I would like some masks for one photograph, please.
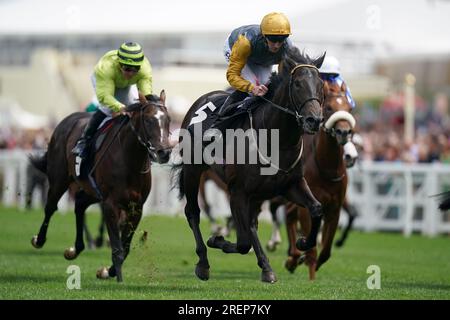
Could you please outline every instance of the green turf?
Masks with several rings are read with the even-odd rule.
[[[110,264],[110,249],[85,250],[75,261],[66,261],[63,257],[64,249],[73,244],[75,233],[74,214],[55,214],[51,222],[45,247],[39,250],[33,248],[30,243],[31,238],[38,230],[44,214],[40,210],[25,212],[0,207],[0,299],[450,299],[450,241],[449,237],[430,238],[415,236],[405,238],[397,234],[386,234],[353,232],[345,248],[334,250],[331,258],[318,273],[316,282],[309,282],[305,266],[298,268],[295,274],[290,274],[283,267],[286,249],[285,231],[283,229],[283,243],[279,250],[267,254],[278,277],[278,283],[268,284],[260,282],[260,271],[253,252],[246,255],[228,255],[213,249],[208,250],[211,268],[210,280],[205,282],[197,279],[193,272],[197,258],[195,253],[193,236],[183,216],[175,218],[153,215],[147,217],[142,220],[129,257],[124,265],[124,282],[119,284],[114,280],[97,280],[95,274],[98,267]],[[67,268],[71,263],[81,267],[81,290],[66,289]],[[366,281],[369,276],[366,272],[368,265],[378,265],[381,269],[381,290],[367,290]],[[269,236],[271,226],[261,223],[260,228],[261,241],[265,243]],[[92,232],[98,224],[99,215],[92,212],[87,215]],[[149,234],[148,241],[142,245],[138,238],[145,229]],[[207,233],[208,226],[206,221],[202,221],[204,237]]]

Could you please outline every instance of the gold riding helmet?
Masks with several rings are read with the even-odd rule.
[[[260,25],[262,34],[265,36],[270,35],[275,35],[288,36],[291,34],[291,30],[289,21],[285,15],[281,13],[273,12],[266,15],[262,20]]]

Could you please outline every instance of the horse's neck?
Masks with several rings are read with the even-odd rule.
[[[341,174],[341,170],[345,169],[344,168],[343,153],[343,148],[340,146],[335,138],[325,132],[326,131],[322,128],[318,134],[318,138],[314,139],[315,149],[314,157],[316,162],[320,167],[320,169],[328,170],[331,172],[335,172],[340,171],[337,173]]]
[[[129,125],[126,125],[122,130],[119,137],[120,138],[121,148],[124,156],[124,160],[128,166],[135,167],[140,167],[147,161],[148,157],[146,151],[143,146],[139,143],[138,139],[135,133],[134,133]]]
[[[261,110],[263,122],[262,124],[265,128],[269,129],[275,129],[279,130],[279,144],[281,149],[283,149],[299,147],[302,133],[294,117],[291,115],[280,110],[269,103],[265,103],[265,104]],[[288,101],[274,101],[274,103],[284,107],[288,105]]]

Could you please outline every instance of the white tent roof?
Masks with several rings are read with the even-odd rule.
[[[34,114],[24,110],[20,106],[16,101],[9,99],[4,98],[0,98],[0,110],[1,114],[0,121],[0,128],[7,127],[11,127],[25,129],[38,129],[46,127],[49,123],[48,117]]]
[[[311,12],[323,7],[344,0],[322,0],[319,4],[314,0],[302,0],[301,4],[291,0],[264,1],[258,0],[229,0],[225,1],[195,0],[190,1],[180,0],[135,0],[115,2],[108,2],[101,0],[41,0],[37,2],[30,0],[0,0],[0,34],[23,33],[29,34],[54,33],[100,33],[135,32],[161,33],[168,32],[217,31],[228,31],[237,26],[246,24],[259,23],[264,15],[273,11],[283,12],[289,17],[293,17],[302,12]],[[296,22],[292,21],[293,27],[296,28]]]

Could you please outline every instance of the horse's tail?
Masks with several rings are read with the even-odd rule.
[[[44,173],[47,174],[47,150],[44,154],[38,155],[29,155],[29,160],[30,162],[35,168]]]
[[[446,191],[448,192],[444,192],[438,195],[437,195],[439,199],[439,204],[438,208],[443,211],[450,209],[450,191]]]
[[[180,164],[174,164],[171,169],[171,190],[177,188],[179,189],[179,193],[178,197],[180,201],[185,195],[184,184],[184,180],[183,163],[178,163]]]

